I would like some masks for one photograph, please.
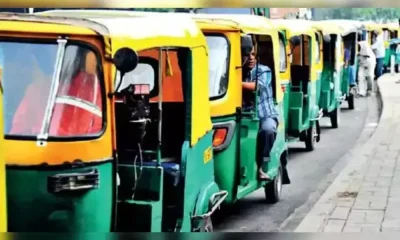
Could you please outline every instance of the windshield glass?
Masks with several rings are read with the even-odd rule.
[[[35,136],[39,135],[45,120],[45,113],[51,92],[52,82],[56,80],[53,76],[56,70],[55,65],[57,59],[58,43],[50,44],[11,42],[0,42],[0,61],[1,75],[4,87],[4,100],[5,134],[10,135]],[[64,52],[59,83],[55,100],[51,105],[50,120],[48,131],[49,136],[78,136],[95,134],[100,132],[103,126],[102,115],[102,98],[99,77],[99,72],[98,62],[95,53],[91,50],[77,45],[67,45]]]
[[[32,135],[37,135],[40,130],[41,124],[34,124],[43,121],[43,114],[34,114],[40,108],[45,108],[49,94],[57,53],[57,43],[51,44],[25,43],[17,42],[0,42],[0,64],[2,79],[4,90],[4,112],[5,134]],[[18,121],[14,116],[17,111],[26,113],[23,115],[30,116],[26,120],[20,119],[19,121],[25,121],[24,126],[19,128],[13,127],[13,121]],[[34,95],[34,102],[25,104],[21,104],[26,95]]]

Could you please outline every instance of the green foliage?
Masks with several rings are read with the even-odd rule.
[[[382,21],[388,20],[392,20],[400,18],[400,8],[316,8],[315,10],[318,16],[321,16],[322,19],[346,19],[369,20],[379,20],[377,21],[384,20]]]

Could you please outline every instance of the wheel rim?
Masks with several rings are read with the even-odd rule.
[[[277,181],[277,196],[279,197],[281,195],[282,185],[282,178],[281,169],[278,170]]]
[[[312,132],[313,140],[311,141],[316,142],[317,138],[317,134],[318,136],[316,129],[316,128],[314,125],[312,128]]]

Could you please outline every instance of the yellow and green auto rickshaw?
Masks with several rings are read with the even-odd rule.
[[[285,117],[288,141],[304,141],[307,150],[312,151],[315,147],[315,143],[320,140],[320,127],[319,122],[323,115],[323,110],[319,106],[321,86],[322,60],[320,56],[322,43],[317,30],[312,25],[309,21],[297,20],[273,20],[273,22],[284,35],[287,40],[285,44],[287,52],[289,66],[284,70],[282,68],[283,76],[290,76],[290,79],[282,79],[281,83],[285,90],[285,106],[287,106]]]
[[[333,128],[338,128],[340,123],[341,102],[347,97],[342,91],[341,84],[341,79],[343,63],[343,54],[342,29],[332,24],[318,22],[314,22],[313,25],[319,32],[319,38],[323,44],[320,58],[323,63],[323,69],[321,77],[321,89],[319,105],[323,110],[325,116],[329,116]]]
[[[113,156],[111,114],[106,94],[112,90],[105,80],[111,78],[110,65],[102,62],[111,59],[108,37],[100,38],[97,32],[106,31],[103,26],[92,22],[80,20],[2,13],[0,17],[1,23],[5,26],[0,34],[0,48],[3,54],[3,71],[2,76],[5,106],[4,108],[7,186],[8,214],[8,230],[12,232],[91,231],[110,231],[113,224],[113,214],[115,198],[115,160]],[[80,89],[88,90],[81,93]]]
[[[384,63],[383,64],[384,72],[389,72],[391,67],[392,56],[394,56],[394,66],[397,73],[398,71],[398,67],[400,63],[400,54],[395,50],[397,50],[399,35],[399,24],[388,23],[384,25],[383,26],[384,36],[386,52],[385,53]]]
[[[14,93],[6,96],[6,148],[8,199],[8,217],[9,231],[62,231],[85,232],[130,231],[152,232],[169,231],[211,231],[210,216],[224,199],[228,193],[219,189],[214,180],[214,170],[212,144],[212,127],[210,118],[208,97],[201,93],[208,90],[207,72],[208,60],[207,42],[195,23],[188,17],[160,17],[85,19],[57,16],[0,14],[0,20],[4,25],[0,46],[4,53],[4,90]],[[177,100],[174,92],[167,93],[170,88],[168,76],[173,76],[181,85],[181,99]],[[31,66],[29,71],[21,71],[20,65]],[[46,106],[46,111],[38,111],[39,105]],[[153,27],[143,30],[145,24]],[[17,78],[24,82],[11,82]],[[20,152],[21,147],[29,150]],[[127,31],[126,25],[132,26]],[[29,118],[22,116],[29,113]]]
[[[323,20],[320,24],[334,24],[342,29],[342,35],[344,46],[350,50],[350,59],[347,65],[343,69],[341,79],[341,88],[343,93],[346,94],[346,101],[347,99],[349,109],[354,109],[354,98],[355,94],[354,79],[357,83],[358,73],[358,42],[362,41],[366,41],[368,37],[368,33],[367,28],[363,22],[351,20]]]
[[[321,25],[333,26],[337,27],[341,29],[341,33],[343,45],[344,49],[349,50],[350,54],[350,59],[346,64],[345,62],[340,75],[341,80],[340,81],[341,91],[344,95],[346,100],[348,104],[349,109],[354,109],[354,101],[356,89],[355,85],[357,77],[356,73],[358,66],[358,58],[356,57],[358,52],[358,42],[362,41],[363,33],[365,29],[362,23],[357,21],[341,20],[325,20],[320,22]],[[343,52],[343,61],[344,59],[344,51]]]
[[[6,186],[5,163],[5,157],[4,153],[5,149],[4,142],[4,137],[1,137],[0,140],[0,232],[7,232],[7,213]],[[3,64],[4,64],[2,51],[0,49],[0,106],[0,116],[2,116],[3,112],[3,87],[2,80]],[[0,127],[0,136],[4,136],[4,129]],[[1,126],[4,126],[3,119],[5,118],[1,117],[0,122]]]
[[[284,132],[285,127],[284,116],[283,96],[278,74],[280,63],[279,47],[284,40],[283,36],[263,17],[238,15],[184,14],[173,14],[177,15],[186,15],[192,17],[201,29],[207,40],[209,51],[209,78],[210,84],[209,93],[211,114],[214,132],[213,136],[215,175],[217,185],[228,193],[224,203],[231,204],[264,186],[267,202],[274,203],[280,200],[282,185],[290,183],[286,167],[288,155]],[[244,49],[242,45],[251,37],[257,42],[260,62],[270,67],[273,77],[272,82],[275,103],[281,118],[275,143],[271,152],[270,161],[262,167],[272,179],[268,181],[259,181],[256,169],[256,146],[259,121],[255,110],[247,111],[242,110],[242,56]],[[72,11],[50,11],[45,14],[59,14],[69,16],[86,16],[131,17],[167,15],[173,16],[169,13],[134,12],[128,11],[104,11],[88,10]],[[235,159],[234,164],[231,159]]]
[[[210,87],[209,95],[211,103],[211,114],[214,126],[214,142],[215,174],[218,185],[229,192],[225,204],[231,204],[244,197],[261,187],[264,187],[267,202],[275,203],[280,200],[282,184],[289,184],[290,182],[286,167],[288,155],[285,139],[285,119],[283,96],[279,73],[285,66],[280,58],[280,47],[285,39],[268,20],[261,16],[223,14],[219,15],[209,14],[194,14],[193,17],[199,25],[207,39],[210,50],[210,82],[214,88]],[[279,124],[275,141],[270,154],[270,161],[263,165],[263,169],[272,179],[266,182],[258,179],[256,159],[257,159],[257,137],[259,130],[259,123],[258,114],[255,108],[248,110],[241,107],[246,95],[242,91],[242,56],[247,54],[240,45],[244,38],[251,36],[256,44],[257,60],[260,64],[270,67],[272,77],[271,84],[273,91],[275,106],[279,114]],[[255,101],[256,105],[259,100],[257,91]],[[235,159],[234,164],[231,159]]]

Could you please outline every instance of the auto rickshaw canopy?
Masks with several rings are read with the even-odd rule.
[[[338,26],[334,24],[328,24],[319,22],[315,22],[314,24],[313,22],[313,27],[317,29],[317,30],[322,32],[323,35],[328,35],[333,34],[342,35],[343,31],[343,29]]]
[[[346,36],[352,33],[358,32],[364,29],[365,29],[365,25],[361,22],[353,20],[321,20],[323,21],[319,21],[321,25],[330,24],[336,25],[342,29],[342,36]]]
[[[278,19],[276,20],[271,20],[272,23],[277,27],[282,30],[286,31],[288,35],[288,38],[295,36],[302,35],[314,36],[316,30],[311,22],[311,21],[295,19]]]

